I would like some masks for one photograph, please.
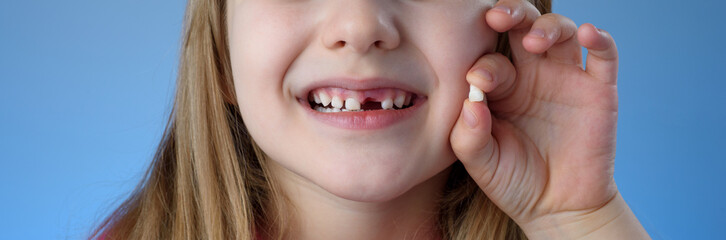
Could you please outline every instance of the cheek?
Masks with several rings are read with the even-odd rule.
[[[417,31],[415,39],[429,61],[439,80],[440,87],[459,86],[454,89],[462,89],[466,84],[464,77],[469,69],[479,57],[486,53],[491,52],[495,49],[498,34],[486,25],[483,15],[485,7],[481,9],[452,11],[436,15],[427,15],[425,23],[415,27]]]
[[[233,8],[228,19],[229,48],[236,93],[243,118],[250,128],[271,129],[277,129],[284,125],[279,122],[285,117],[280,115],[283,111],[269,111],[269,109],[284,109],[292,107],[287,103],[282,101],[280,94],[286,71],[295,58],[304,47],[305,42],[300,40],[309,32],[305,17],[307,13],[295,8],[281,8],[272,2],[260,1],[242,1],[229,7]],[[272,134],[263,133],[263,136]]]
[[[439,127],[440,138],[448,141],[448,135],[459,115],[463,100],[467,98],[468,90],[468,84],[465,79],[466,73],[479,58],[486,53],[494,51],[498,34],[486,25],[483,14],[489,5],[481,4],[481,6],[459,6],[453,7],[448,11],[429,11],[429,9],[421,10],[420,14],[427,17],[417,17],[418,21],[410,26],[411,41],[422,51],[436,76],[435,91],[429,97],[433,110],[429,117],[436,120],[437,126],[447,126],[448,128]]]
[[[254,4],[238,4],[234,15],[230,17],[228,30],[229,38],[230,52],[235,80],[239,80],[243,84],[247,84],[247,81],[255,81],[271,89],[279,89],[279,80],[284,76],[285,70],[295,56],[294,50],[296,46],[292,45],[300,42],[299,37],[303,31],[298,24],[293,24],[293,14],[287,14],[283,11],[273,9],[269,6],[248,6]],[[260,19],[268,19],[261,25]]]

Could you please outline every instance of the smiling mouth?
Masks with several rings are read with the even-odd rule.
[[[399,110],[408,108],[412,106],[417,102],[416,99],[420,97],[413,93],[398,89],[390,88],[382,88],[367,90],[352,90],[334,87],[314,89],[308,93],[308,101],[310,108],[316,111],[325,113],[348,112],[356,112],[382,110]]]

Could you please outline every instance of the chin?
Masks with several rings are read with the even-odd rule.
[[[408,151],[379,149],[375,151],[367,151],[347,152],[347,154],[330,154],[328,159],[319,159],[326,165],[315,169],[309,179],[328,192],[338,197],[352,201],[365,202],[386,202],[398,198],[415,187],[431,178],[445,169],[453,163],[455,159],[453,155],[449,157],[452,161],[446,161],[447,157],[433,158],[419,154],[415,155]]]

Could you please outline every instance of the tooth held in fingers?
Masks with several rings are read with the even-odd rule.
[[[321,91],[319,94],[319,97],[321,102],[323,106],[328,106],[331,102],[331,100],[330,96],[326,93]]]
[[[402,108],[404,104],[405,99],[405,95],[397,95],[394,101],[395,106],[398,108]]]
[[[353,98],[347,98],[345,102],[345,108],[348,110],[354,111],[356,110],[360,110],[361,106],[359,101]]]
[[[484,99],[484,94],[482,90],[472,85],[470,85],[470,87],[469,98],[470,102],[482,102]]]
[[[393,109],[393,100],[389,98],[385,99],[385,100],[381,102],[381,108],[384,109]]]
[[[333,96],[331,103],[332,107],[336,109],[339,109],[343,107],[343,101],[337,96]]]

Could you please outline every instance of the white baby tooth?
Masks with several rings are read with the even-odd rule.
[[[334,113],[341,112],[341,109],[339,108],[334,108],[330,110],[332,111],[330,112],[336,112]]]
[[[319,97],[323,106],[327,106],[331,103],[331,99],[329,95],[326,93],[321,91]]]
[[[321,100],[319,96],[317,95],[319,94],[313,94],[314,101],[316,104],[320,104],[321,102]]]
[[[406,94],[404,104],[404,106],[409,106],[409,105],[411,102],[411,98],[412,98],[411,94]]]
[[[360,102],[353,98],[347,98],[345,102],[345,108],[349,110],[360,110],[361,107]]]
[[[394,105],[395,104],[397,108],[402,108],[405,100],[405,95],[397,95],[394,101]]]
[[[472,85],[470,85],[470,87],[469,98],[470,102],[480,102],[484,100],[484,94],[482,90]]]
[[[393,107],[393,100],[389,98],[385,99],[385,100],[381,102],[381,108],[384,109],[392,109]]]
[[[339,109],[343,107],[343,101],[337,96],[333,96],[331,103],[332,107],[338,109]]]

